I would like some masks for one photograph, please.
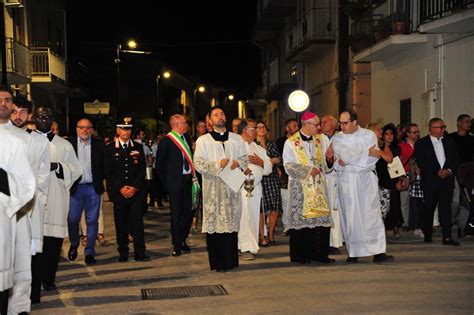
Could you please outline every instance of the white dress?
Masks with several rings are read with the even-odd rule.
[[[368,149],[377,144],[376,136],[372,131],[358,127],[357,131],[351,134],[340,133],[332,137],[334,151],[337,158],[344,161],[346,165],[342,168],[336,161],[335,166],[338,172],[338,192],[341,211],[340,218],[347,249],[350,257],[362,257],[385,253],[386,247],[385,228],[380,213],[380,203],[378,191],[378,179],[374,171],[378,158],[368,156]]]
[[[266,153],[266,150],[254,142],[250,143],[245,142],[245,144],[247,155],[257,154],[264,162],[264,168],[250,163],[248,166],[252,171],[252,175],[254,180],[254,189],[251,193],[251,197],[247,197],[247,191],[241,188],[242,200],[242,213],[240,221],[240,227],[238,235],[238,247],[243,252],[250,251],[253,255],[257,253],[259,249],[258,244],[259,230],[260,210],[262,195],[262,186],[261,182],[263,177],[269,175],[272,171],[272,165],[270,159]]]

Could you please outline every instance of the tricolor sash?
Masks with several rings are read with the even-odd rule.
[[[193,158],[191,150],[188,144],[179,134],[172,130],[172,131],[167,134],[167,135],[175,144],[181,151],[188,162],[190,167],[193,178],[195,175],[195,171],[193,163]]]
[[[193,162],[193,158],[191,150],[188,144],[179,134],[172,130],[167,135],[180,150],[183,154],[184,158],[188,161],[191,171],[193,177],[192,190],[192,207],[196,209],[199,205],[199,196],[200,186],[196,176]]]
[[[330,215],[330,212],[326,196],[324,178],[320,173],[314,178],[308,174],[309,175],[301,180],[304,199],[302,216],[305,218],[315,218]],[[309,157],[304,145],[304,143],[299,132],[297,132],[288,139],[294,149],[297,160],[298,163],[307,166],[309,165],[309,161],[312,160],[314,167],[322,169],[324,161],[323,158],[322,141],[320,135],[313,135],[312,150],[313,157]]]

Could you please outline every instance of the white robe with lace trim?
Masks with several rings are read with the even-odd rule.
[[[219,175],[221,171],[220,160],[227,158],[238,161],[242,169],[247,168],[247,159],[245,145],[242,139],[239,135],[229,132],[228,140],[224,143],[214,140],[210,134],[205,134],[197,139],[194,157],[194,164],[196,169],[202,176],[203,208],[203,212],[202,233],[227,233],[238,232],[240,221],[242,204],[240,191],[236,193],[230,188],[220,179]]]

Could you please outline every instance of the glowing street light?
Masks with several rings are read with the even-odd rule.
[[[194,89],[193,96],[194,117],[193,131],[196,124],[197,124],[198,118],[198,111],[196,95],[197,92],[204,93],[206,89],[205,88],[203,85],[199,85],[198,87]]]
[[[309,105],[309,98],[307,94],[303,91],[301,90],[297,90],[292,92],[289,96],[288,100],[289,106],[292,110],[298,113],[303,111],[307,109]]]
[[[117,44],[116,51],[116,58],[114,61],[117,66],[117,101],[116,112],[118,118],[120,115],[121,100],[120,97],[120,65],[121,61],[120,56],[120,52],[124,53],[145,54],[151,54],[151,52],[146,51],[132,50],[137,47],[137,43],[133,40],[129,40],[127,44],[127,46],[131,49],[122,49],[122,45],[121,44]]]
[[[157,135],[158,133],[158,122],[160,114],[162,114],[161,100],[160,97],[160,81],[163,76],[164,79],[168,79],[171,77],[171,73],[168,71],[166,71],[162,73],[164,74],[159,73],[156,78],[156,85],[157,100],[156,117],[156,121]]]
[[[234,101],[234,95],[230,94],[229,96],[228,94],[228,99],[232,101],[233,99]]]

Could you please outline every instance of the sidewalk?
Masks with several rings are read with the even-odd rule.
[[[460,247],[442,246],[440,235],[435,235],[433,244],[425,244],[411,232],[404,232],[398,241],[388,236],[388,252],[396,257],[395,263],[388,265],[373,265],[370,258],[361,259],[358,264],[348,265],[345,261],[347,255],[345,251],[339,256],[331,256],[338,261],[332,266],[294,264],[289,262],[288,249],[288,238],[278,232],[277,245],[261,249],[255,261],[241,261],[238,269],[224,273],[210,272],[204,237],[200,234],[190,236],[188,243],[193,252],[176,257],[171,256],[172,249],[169,230],[169,209],[155,209],[148,212],[145,218],[147,253],[153,260],[146,262],[135,262],[131,251],[129,263],[119,263],[116,248],[112,209],[111,203],[104,201],[107,246],[96,246],[98,264],[92,267],[85,266],[82,245],[78,258],[73,263],[66,260],[69,243],[65,240],[57,278],[58,292],[43,292],[42,303],[32,307],[32,314],[125,314],[129,313],[152,314],[162,313],[171,314],[234,314],[369,313],[457,313],[472,314],[474,310],[474,237],[463,238]],[[202,285],[220,285],[228,295],[161,299],[157,300],[143,300],[141,290]]]

